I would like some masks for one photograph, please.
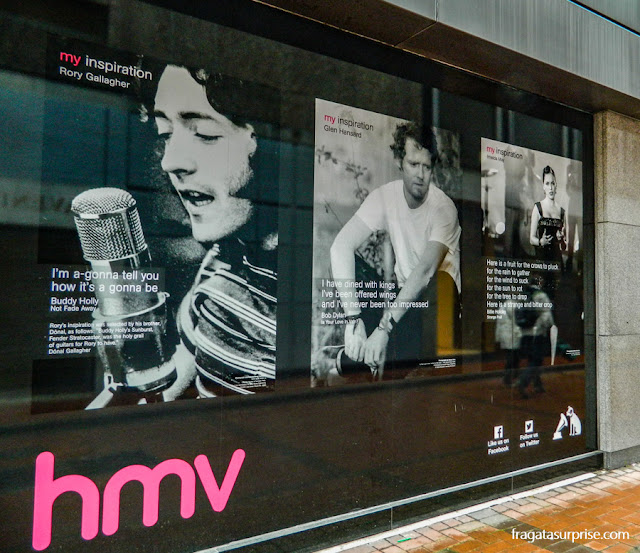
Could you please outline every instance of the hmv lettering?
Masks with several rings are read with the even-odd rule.
[[[103,491],[102,532],[109,537],[119,529],[120,506],[120,493],[126,482],[137,481],[143,484],[143,507],[142,520],[145,527],[157,524],[159,513],[159,490],[162,479],[168,475],[177,475],[181,481],[181,496],[180,513],[183,518],[190,518],[195,512],[196,472],[204,488],[213,511],[222,512],[226,506],[245,458],[245,453],[241,448],[233,453],[222,483],[219,487],[206,455],[198,455],[194,461],[195,471],[188,462],[180,459],[170,459],[160,463],[154,469],[141,465],[131,465],[117,471],[108,481]],[[53,504],[60,495],[67,492],[77,492],[82,500],[81,535],[86,541],[97,537],[99,528],[100,492],[96,484],[88,477],[74,474],[54,478],[54,455],[50,452],[41,452],[36,459],[34,502],[34,518],[32,540],[33,548],[41,552],[51,544],[52,532]]]

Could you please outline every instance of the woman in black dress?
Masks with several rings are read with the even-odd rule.
[[[543,169],[542,178],[545,197],[541,202],[536,202],[533,208],[531,216],[530,242],[536,249],[536,258],[541,260],[560,263],[558,268],[562,269],[562,251],[566,250],[565,231],[565,210],[556,203],[557,184],[554,170],[549,165]]]

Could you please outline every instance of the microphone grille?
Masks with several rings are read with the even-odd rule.
[[[103,215],[136,206],[136,202],[129,192],[122,189],[105,187],[106,188],[97,188],[88,190],[75,197],[72,203],[71,209],[78,214]]]
[[[75,215],[75,221],[85,259],[92,261],[112,261],[129,257],[140,253],[147,248],[135,200],[127,191],[115,188],[99,188],[87,190],[74,198],[71,208]]]

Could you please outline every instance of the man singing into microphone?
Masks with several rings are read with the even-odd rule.
[[[174,357],[178,374],[177,382],[163,394],[166,400],[175,399],[194,383],[201,398],[229,394],[249,394],[272,389],[275,377],[276,300],[277,272],[277,207],[259,202],[261,196],[252,166],[260,141],[242,103],[242,83],[222,76],[168,64],[161,73],[151,110],[162,144],[161,168],[167,174],[189,217],[193,237],[208,248],[192,287],[181,303],[177,316],[181,342]]]
[[[395,259],[394,269],[400,291],[392,304],[387,307],[374,328],[365,328],[364,315],[346,296],[341,299],[346,317],[345,338],[345,354],[348,359],[341,359],[343,375],[346,367],[366,363],[374,372],[383,368],[391,335],[395,337],[393,360],[397,366],[414,367],[418,361],[435,355],[435,332],[422,330],[424,319],[429,319],[431,329],[435,330],[435,312],[433,301],[420,301],[426,298],[437,298],[435,287],[437,271],[453,281],[452,289],[459,293],[461,284],[459,239],[461,232],[456,208],[452,200],[433,184],[433,168],[437,158],[435,140],[429,129],[423,129],[412,123],[401,123],[395,130],[391,147],[395,159],[402,173],[402,179],[385,184],[374,190],[337,235],[331,249],[331,264],[333,277],[342,283],[342,290],[352,291],[355,274],[355,252],[374,231],[385,230],[389,235]]]

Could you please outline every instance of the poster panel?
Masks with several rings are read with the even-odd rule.
[[[417,123],[316,98],[314,189],[312,365],[312,386],[333,385],[355,381],[413,377],[439,357],[437,334],[443,325],[440,315],[444,311],[457,313],[461,286],[460,259],[460,227],[457,208],[450,196],[459,191],[461,170],[452,164],[444,165],[442,160],[459,160],[459,142],[454,134],[440,129],[422,128]],[[448,334],[454,334],[455,315],[450,315]]]
[[[42,145],[52,185],[42,187],[44,199],[58,188],[69,205],[66,217],[41,214],[38,253],[46,293],[44,341],[33,363],[34,412],[73,408],[63,398],[83,391],[74,408],[163,401],[186,397],[212,397],[274,390],[275,379],[278,195],[278,129],[279,97],[276,90],[198,68],[189,68],[75,41],[51,38],[48,50],[48,77],[62,84],[49,84],[45,110],[56,127],[74,117],[85,118],[86,125],[66,134],[51,128],[52,138]],[[96,136],[104,140],[103,149],[84,150],[82,158],[73,155],[75,145]],[[107,165],[103,180],[90,178],[77,183],[77,174]],[[85,88],[81,103],[63,95],[70,86]]]
[[[567,363],[584,362],[584,327],[582,273],[582,164],[578,161],[489,139],[481,138],[481,201],[483,213],[483,252],[486,269],[486,320],[495,322],[496,340],[507,355],[504,383],[517,385],[521,396],[526,398],[533,392],[545,391],[541,376],[542,367],[553,368]],[[517,380],[518,365],[522,362],[525,367]]]

